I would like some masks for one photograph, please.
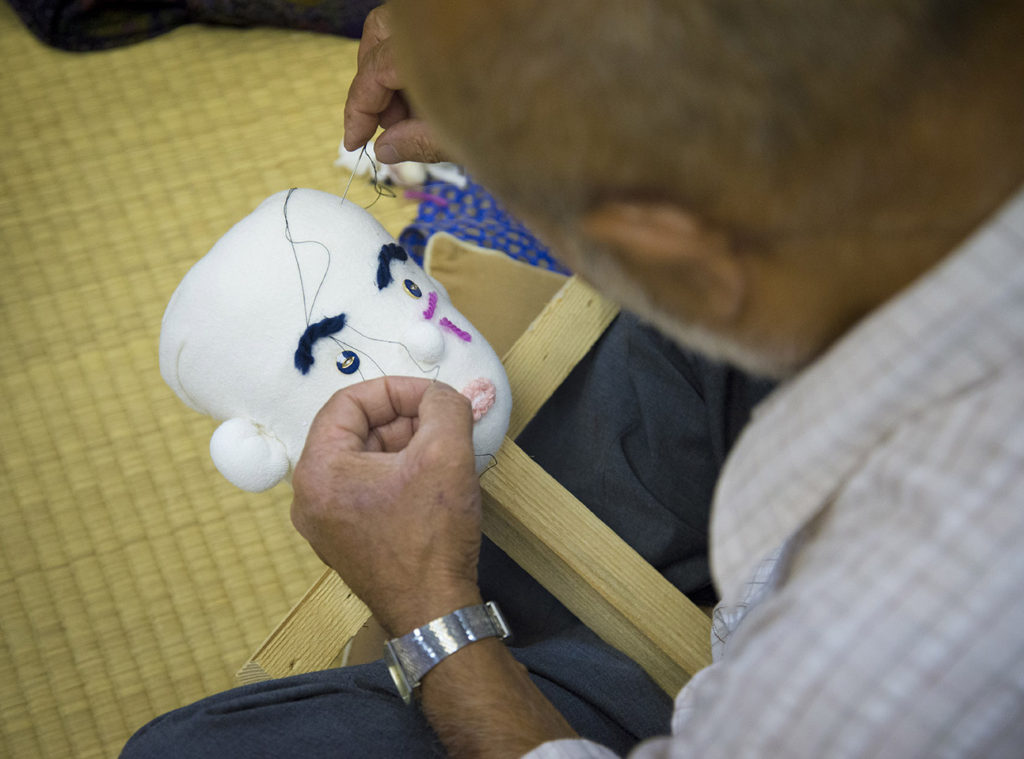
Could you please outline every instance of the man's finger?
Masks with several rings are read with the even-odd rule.
[[[412,112],[402,92],[396,92],[387,106],[384,111],[379,114],[380,124],[382,128],[386,129],[398,123],[412,118]]]
[[[344,111],[345,148],[349,150],[357,149],[366,143],[374,134],[380,121],[380,114],[385,111],[396,91],[401,89],[401,84],[394,67],[389,41],[384,40],[373,47],[366,55],[350,85]]]
[[[415,161],[423,163],[435,163],[449,160],[437,144],[432,131],[424,121],[410,117],[389,127],[375,140],[375,152],[381,161],[387,163],[395,163],[403,161]]]
[[[408,444],[417,431],[419,424],[418,418],[400,417],[382,426],[372,428],[367,444],[367,450],[374,452],[394,453],[403,450]]]
[[[399,436],[410,434],[415,427],[409,422],[418,415],[421,398],[431,382],[427,379],[404,377],[384,377],[350,386],[339,391],[327,402],[314,420],[310,434],[329,436],[331,446],[338,450],[361,451],[394,449]]]
[[[377,45],[391,36],[389,9],[384,5],[371,10],[365,20],[357,55],[358,64],[361,66],[366,55]]]
[[[444,447],[446,456],[456,457],[461,456],[473,460],[472,432],[473,424],[472,410],[468,399],[449,386],[442,383],[432,383],[423,394],[419,406],[419,428],[414,438],[410,443],[410,448],[430,444],[439,444]]]

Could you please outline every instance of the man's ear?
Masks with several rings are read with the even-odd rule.
[[[730,322],[738,316],[747,293],[747,273],[740,256],[723,230],[706,223],[683,207],[667,202],[629,201],[607,201],[584,215],[582,226],[584,235],[611,250],[624,270],[646,291],[659,306],[671,309],[674,303],[688,316],[709,323],[721,324]]]

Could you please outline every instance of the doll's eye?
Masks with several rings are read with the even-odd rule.
[[[422,298],[422,292],[419,286],[411,279],[406,279],[403,284],[405,290],[411,297],[418,298]]]
[[[346,350],[341,353],[336,360],[336,364],[339,371],[344,374],[349,375],[354,373],[358,370],[360,361],[358,356],[355,352]]]

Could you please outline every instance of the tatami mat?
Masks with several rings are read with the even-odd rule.
[[[156,368],[160,314],[179,279],[224,231],[271,192],[297,185],[342,192],[346,176],[331,165],[341,133],[342,103],[354,66],[354,42],[288,31],[189,27],[132,48],[77,56],[43,48],[23,30],[6,4],[0,2],[0,119],[2,126],[0,178],[0,456],[0,755],[14,757],[113,757],[132,731],[157,714],[232,685],[234,672],[320,571],[319,562],[290,527],[286,486],[262,495],[245,495],[222,480],[209,461],[207,445],[214,425],[183,406],[164,385]],[[373,210],[395,234],[411,215],[410,204],[384,198]],[[350,197],[367,203],[372,193],[357,180]]]

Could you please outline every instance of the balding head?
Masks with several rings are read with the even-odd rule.
[[[1024,62],[1019,43],[1024,4],[1011,0],[772,1],[728,0],[571,0],[547,1],[392,0],[397,57],[415,104],[459,160],[547,236],[581,239],[587,215],[615,202],[669,204],[726,237],[729,244],[763,252],[809,246],[808,237],[848,258],[879,250],[877,238],[916,236],[905,257],[919,267],[954,245],[1024,179]],[[846,323],[920,271],[893,272],[891,278],[843,309]],[[660,307],[674,308],[654,286],[643,286]],[[843,326],[838,323],[810,340],[829,340]],[[671,279],[650,271],[654,283]],[[587,272],[587,260],[569,262]],[[615,254],[628,270],[632,260]]]
[[[876,185],[881,168],[906,151],[897,129],[923,98],[939,96],[958,80],[992,73],[969,55],[977,34],[992,57],[1007,54],[992,47],[1004,30],[1003,48],[1017,44],[1021,27],[995,20],[1017,3],[980,0],[892,0],[888,2],[714,0],[710,2],[582,0],[492,2],[397,0],[394,15],[402,62],[419,105],[454,149],[484,181],[519,206],[544,212],[553,207],[575,212],[609,195],[669,196],[730,217],[729,200],[741,187],[770,200],[795,183],[809,184],[830,169],[844,176],[845,192],[855,199],[850,172],[870,172]],[[949,153],[949,135],[917,134],[917,140],[940,139]],[[922,144],[914,152],[934,151],[938,146]],[[961,99],[971,92],[947,94]]]

